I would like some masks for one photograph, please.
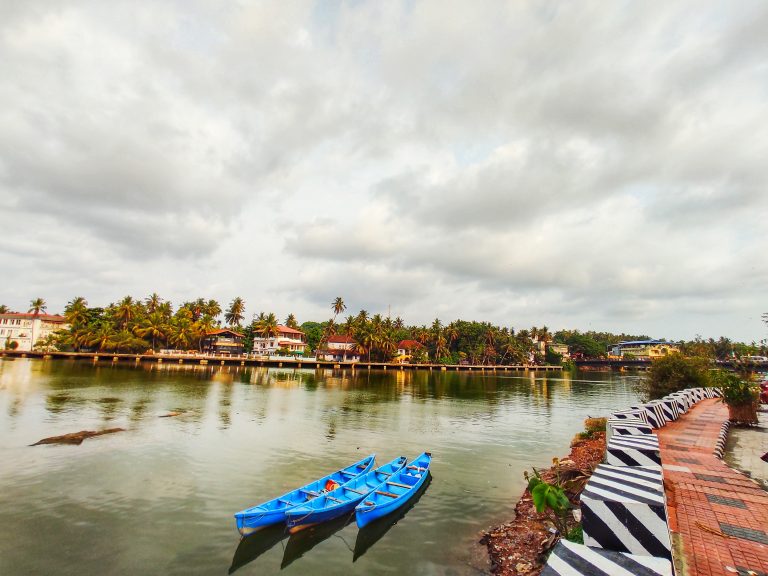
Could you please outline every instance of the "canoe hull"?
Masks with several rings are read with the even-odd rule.
[[[286,523],[292,533],[312,525],[328,521],[353,512],[356,506],[363,500],[385,479],[401,471],[406,464],[407,459],[401,456],[376,469],[363,474],[332,491],[304,505],[294,507],[286,512]]]
[[[346,467],[295,490],[273,499],[235,514],[237,528],[241,535],[246,536],[266,526],[286,522],[286,511],[306,503],[319,495],[328,480],[332,480],[342,486],[354,480],[372,469],[375,459],[375,455],[371,455],[366,458],[350,466]]]
[[[398,498],[389,499],[385,497],[376,496],[368,500],[364,499],[355,509],[357,526],[362,528],[382,517],[389,515],[403,506],[417,494],[430,475],[429,466],[431,462],[431,457],[430,453],[424,453],[413,461],[410,465],[419,462],[427,465],[419,467],[420,476],[409,488],[406,492],[400,494]],[[412,481],[413,477],[405,478],[406,471],[403,471],[393,477],[400,483],[404,481]],[[374,491],[388,492],[386,481]]]

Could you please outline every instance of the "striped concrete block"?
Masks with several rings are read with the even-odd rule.
[[[659,557],[671,559],[671,545],[666,516],[662,471],[657,467],[619,467],[600,464],[587,483],[581,497],[584,543],[588,546],[621,552]]]
[[[676,401],[670,399],[663,398],[661,399],[650,402],[660,407],[666,422],[676,421],[680,416],[680,411]]]
[[[650,403],[630,407],[633,409],[637,409],[642,411],[641,417],[653,428],[660,428],[664,426],[667,421],[664,416],[662,408],[656,404],[648,402]]]
[[[705,394],[703,389],[701,388],[692,388],[687,391],[693,396],[695,404],[696,403],[697,403],[705,398]]]
[[[718,438],[714,452],[714,454],[717,458],[722,459],[723,457],[728,435],[730,425],[730,421],[726,420],[722,425],[719,433]]]
[[[679,413],[681,415],[686,413],[689,409],[691,405],[691,400],[684,394],[680,394],[674,393],[665,397],[664,399],[675,402],[677,404]]]
[[[610,551],[602,549],[589,547],[564,540],[560,540],[551,553],[540,576],[592,576],[599,575],[622,576],[673,576],[671,562],[662,558],[656,558]]]
[[[609,441],[606,448],[605,463],[614,466],[644,466],[648,467],[661,466],[660,450],[659,446],[658,439],[654,434],[649,435],[619,436],[613,436]]]
[[[610,418],[607,420],[606,431],[606,437],[610,438],[616,435],[624,436],[629,435],[652,434],[652,428],[648,423],[643,420],[635,418],[619,419]]]
[[[641,418],[642,411],[638,409],[633,410],[631,409],[619,411],[612,413],[610,417],[613,418],[622,419]]]
[[[712,395],[713,398],[722,398],[723,394],[721,389],[719,388],[713,387],[715,388],[710,388]]]

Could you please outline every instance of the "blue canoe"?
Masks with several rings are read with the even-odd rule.
[[[326,483],[331,480],[338,484],[343,485],[370,471],[375,461],[375,455],[371,455],[356,463],[290,492],[266,502],[239,512],[234,515],[237,524],[237,528],[241,535],[245,536],[265,526],[284,522],[286,511],[313,499],[325,492]]]
[[[407,461],[406,457],[401,456],[378,468],[360,476],[349,482],[304,504],[292,508],[285,513],[287,526],[294,532],[308,526],[333,519],[351,511],[374,490],[385,481],[403,469]]]
[[[372,492],[355,508],[357,525],[361,528],[381,517],[385,516],[401,507],[412,497],[416,494],[425,481],[429,474],[429,469],[432,458],[430,452],[424,452],[406,466],[399,472],[394,474]]]

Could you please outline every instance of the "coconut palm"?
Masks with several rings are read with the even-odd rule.
[[[353,316],[349,315],[342,326],[342,332],[347,335],[353,337],[357,330],[358,324],[357,319]]]
[[[29,313],[33,313],[37,317],[41,312],[45,312],[47,308],[47,304],[43,298],[34,298],[30,303],[30,307],[28,311]]]
[[[76,297],[66,305],[64,315],[68,324],[74,329],[75,328],[86,325],[89,319],[88,314],[87,302],[84,297]]]
[[[434,358],[436,362],[439,362],[440,360],[448,355],[447,340],[442,334],[438,334],[435,343],[435,351]]]
[[[91,334],[87,342],[87,346],[95,346],[98,351],[105,351],[114,349],[115,343],[115,336],[116,334],[113,327],[107,323],[102,323],[96,331]]]
[[[137,308],[136,303],[131,296],[126,296],[118,303],[114,311],[114,316],[115,318],[122,328],[126,328],[129,323],[133,321],[137,313]]]
[[[188,349],[198,336],[197,328],[191,317],[191,313],[188,315],[183,315],[175,317],[171,328],[170,337],[171,343],[178,348],[183,349]]]
[[[147,311],[151,314],[156,312],[162,301],[162,299],[157,293],[153,293],[145,299],[145,304]]]
[[[299,325],[295,316],[293,313],[288,313],[290,314],[286,317],[285,324],[286,326],[293,329],[298,329]]]
[[[237,326],[239,327],[244,317],[245,306],[242,298],[236,296],[231,303],[225,314],[225,320],[230,327]]]
[[[167,338],[169,331],[169,327],[164,316],[160,312],[156,311],[151,313],[146,317],[142,321],[136,330],[137,335],[143,338],[151,338],[152,350],[156,349],[156,343],[158,339],[163,340]]]
[[[5,305],[0,305],[0,314],[4,314],[9,313],[10,309]]]
[[[222,309],[220,305],[217,300],[213,299],[209,299],[205,305],[204,309],[204,313],[212,317],[215,322],[216,318],[221,315]]]
[[[269,313],[257,322],[255,329],[260,334],[262,338],[271,338],[279,336],[279,324],[276,315],[273,313]]]
[[[397,330],[400,330],[404,328],[404,322],[400,316],[397,316],[393,323],[393,327]]]
[[[346,305],[341,297],[336,297],[332,305],[332,309],[334,313],[334,322],[338,315],[346,310]]]
[[[369,317],[369,313],[366,310],[362,309],[364,310],[360,310],[357,316],[357,319],[360,324],[364,324],[368,321]]]

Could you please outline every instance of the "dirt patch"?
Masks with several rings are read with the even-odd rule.
[[[545,515],[537,513],[533,504],[530,492],[526,489],[515,508],[515,517],[512,521],[490,529],[480,541],[487,546],[491,564],[491,573],[507,576],[537,576],[542,570],[548,552],[557,539],[552,530],[552,524]],[[604,432],[594,432],[592,439],[574,440],[569,457],[560,461],[560,468],[576,469],[590,473],[603,459],[606,445]],[[567,492],[569,499],[575,506],[579,506],[579,496],[584,487],[581,483],[578,488]],[[543,479],[551,482],[556,475],[552,467],[540,473]]]

